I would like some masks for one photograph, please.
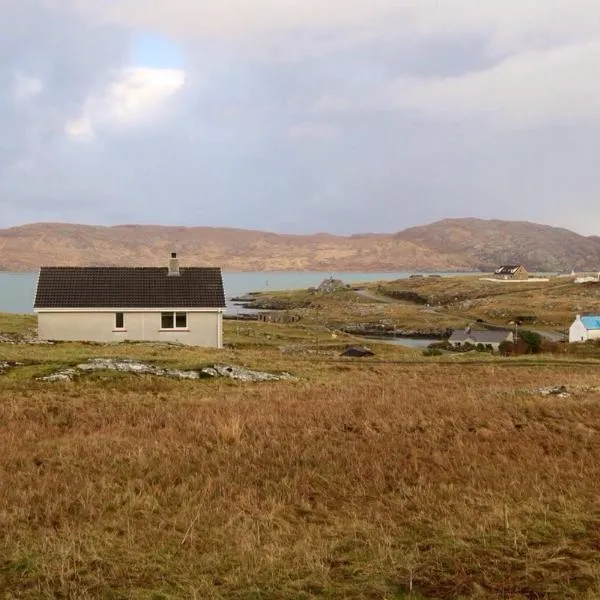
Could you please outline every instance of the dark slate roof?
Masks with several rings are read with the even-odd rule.
[[[487,344],[500,343],[508,338],[507,337],[513,332],[504,330],[469,330],[462,329],[460,330],[454,330],[449,340],[451,342],[458,342],[462,343],[468,341],[476,344],[480,343]]]
[[[499,267],[499,268],[495,270],[495,274],[502,274],[511,275],[515,273],[522,265],[518,264],[519,265],[503,265]]]
[[[36,309],[51,308],[225,308],[225,297],[220,268],[180,268],[180,276],[168,276],[168,268],[143,267],[139,268],[115,267],[42,267],[39,276],[35,304]]]

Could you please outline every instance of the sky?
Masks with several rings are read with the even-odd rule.
[[[36,222],[63,222],[107,225],[128,223],[248,228],[291,233],[392,232],[446,218],[471,217],[525,220],[569,228],[582,234],[600,234],[600,2],[593,0],[275,0],[0,0],[0,228]]]

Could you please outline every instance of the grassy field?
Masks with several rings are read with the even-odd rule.
[[[374,344],[375,358],[341,359],[340,350],[356,339],[333,331],[321,321],[307,319],[293,324],[226,322],[226,350],[216,351],[152,344],[0,344],[0,360],[22,362],[0,376],[0,598],[28,599],[312,599],[589,599],[600,598],[600,390],[598,353],[536,355],[506,358],[475,353],[426,358],[419,352],[381,344]],[[188,381],[105,372],[86,375],[71,382],[42,382],[37,377],[99,355],[136,358],[162,365],[192,368],[219,362],[296,374],[298,382],[245,383],[222,380]],[[26,331],[34,325],[29,317],[0,315],[0,331]],[[566,385],[568,396],[542,395],[541,388]],[[355,309],[373,304],[355,300]]]

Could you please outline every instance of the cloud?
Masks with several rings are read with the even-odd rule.
[[[420,78],[400,78],[371,100],[383,106],[399,110],[406,110],[434,117],[451,118],[484,118],[510,125],[529,126],[558,121],[580,121],[600,119],[600,82],[596,75],[600,70],[600,41],[580,45],[563,47],[547,51],[529,52],[510,57],[489,69],[470,73],[457,77]]]
[[[77,139],[89,139],[95,137],[95,131],[98,125],[129,126],[142,124],[158,117],[169,98],[179,92],[185,83],[185,71],[176,69],[162,69],[138,67],[123,69],[114,74],[114,78],[104,89],[97,93],[92,93],[85,101],[80,115],[67,121],[64,128],[68,135]]]

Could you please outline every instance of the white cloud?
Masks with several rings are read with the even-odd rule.
[[[167,100],[176,94],[185,84],[185,71],[176,69],[128,68],[118,72],[107,88],[97,93],[92,93],[85,102],[81,114],[69,120],[65,125],[65,132],[73,138],[88,139],[95,137],[95,132],[98,125],[107,124],[126,126],[139,124],[158,117]]]

